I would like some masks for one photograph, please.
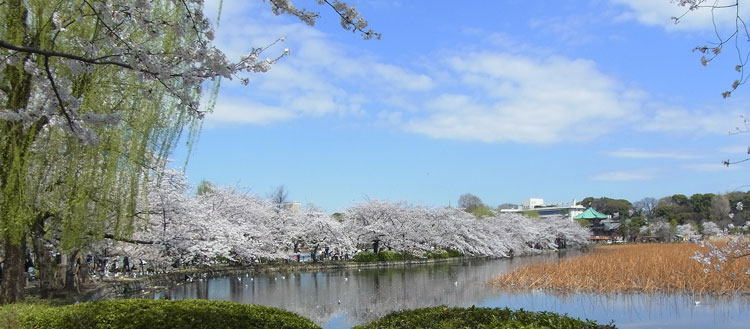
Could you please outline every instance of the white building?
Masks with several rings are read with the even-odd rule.
[[[567,216],[572,220],[576,216],[582,213],[586,208],[581,205],[577,205],[575,199],[569,203],[561,203],[546,204],[542,198],[529,198],[522,203],[522,205],[514,209],[503,209],[499,212],[510,213],[518,213],[531,212],[540,217],[545,217],[557,215],[563,215]]]
[[[282,209],[293,212],[300,212],[302,207],[301,204],[301,202],[293,201],[291,202],[284,202],[281,206]]]

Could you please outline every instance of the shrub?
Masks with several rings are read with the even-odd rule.
[[[465,255],[461,252],[456,250],[450,249],[446,249],[447,253],[449,257],[462,257]]]
[[[163,300],[127,299],[86,303],[57,307],[31,309],[18,318],[19,328],[49,329],[81,329],[85,328],[108,329],[124,329],[147,328],[163,329],[180,328],[222,329],[227,328],[258,329],[321,329],[316,324],[307,319],[290,312],[266,306],[241,304],[223,301],[199,300],[181,300],[177,301]]]
[[[40,311],[49,307],[49,305],[21,303],[17,303],[15,304],[11,304],[0,307],[0,329],[5,329],[18,328],[21,326],[20,321],[24,315]]]
[[[413,328],[456,329],[471,328],[500,329],[614,329],[614,325],[599,325],[592,321],[584,321],[549,312],[533,312],[521,310],[514,311],[507,308],[450,308],[443,306],[396,312],[364,325],[357,326],[352,329],[409,329]]]
[[[377,256],[378,256],[378,261],[400,261],[404,260],[404,255],[401,253],[392,251],[384,250],[385,251],[380,251]]]
[[[355,262],[374,262],[378,261],[378,255],[372,252],[368,252],[366,251],[364,252],[360,252],[356,254],[352,257]]]
[[[427,258],[430,259],[441,259],[450,258],[449,254],[446,250],[440,249],[436,249],[427,253]]]

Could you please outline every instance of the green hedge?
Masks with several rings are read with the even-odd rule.
[[[456,250],[450,249],[446,249],[447,252],[449,257],[462,257],[465,255],[461,252]]]
[[[356,262],[372,262],[399,261],[421,259],[418,257],[406,252],[399,252],[387,250],[384,250],[377,253],[367,251],[358,253],[353,256],[353,260]],[[458,251],[449,249],[445,250],[441,249],[437,249],[427,253],[424,256],[429,259],[442,259],[456,257],[462,257],[465,255]]]
[[[493,329],[614,329],[614,325],[599,325],[591,321],[583,321],[554,313],[548,312],[533,312],[521,310],[514,311],[507,308],[451,308],[440,306],[392,313],[368,324],[357,326],[352,329],[454,329],[474,328]]]
[[[427,253],[427,258],[430,259],[441,259],[450,258],[450,257],[449,253],[445,250],[441,249],[436,249]]]
[[[20,322],[25,315],[41,311],[51,307],[51,305],[39,303],[40,304],[30,303],[18,303],[14,304],[10,304],[0,307],[0,329],[12,329],[21,327]]]
[[[404,256],[403,254],[398,252],[385,250],[386,251],[380,251],[378,254],[378,261],[402,261],[404,260]]]
[[[394,251],[384,250],[377,253],[369,252],[362,252],[358,253],[353,256],[353,260],[356,262],[375,262],[382,261],[380,262],[393,261],[399,261],[415,259],[416,257],[406,253],[402,253]]]
[[[372,252],[359,252],[353,256],[353,260],[356,262],[374,262],[378,261],[378,255]]]
[[[14,327],[40,329],[139,329],[143,328],[166,329],[188,328],[205,329],[221,329],[230,328],[253,329],[321,329],[317,325],[307,319],[290,312],[266,306],[242,304],[222,301],[200,300],[181,300],[177,301],[163,300],[128,299],[77,304],[59,307],[39,308],[30,308],[18,315]]]

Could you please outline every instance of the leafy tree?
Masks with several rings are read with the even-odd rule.
[[[676,194],[671,196],[671,199],[676,205],[681,206],[689,206],[690,202],[688,197],[682,194]]]
[[[204,179],[205,180],[201,180],[201,181],[196,188],[196,193],[198,196],[202,196],[208,194],[212,192],[216,189],[216,187],[213,183],[209,181]]]
[[[587,197],[580,201],[579,204],[588,207],[592,207],[597,210],[605,214],[612,215],[618,214],[623,217],[628,215],[633,206],[628,200],[620,199],[613,199],[606,197],[597,198],[591,197]]]
[[[288,52],[266,59],[261,57],[268,47],[255,48],[236,62],[230,62],[212,43],[214,32],[204,14],[202,0],[83,0],[77,1],[10,0],[0,2],[0,205],[0,232],[5,259],[0,296],[0,304],[22,299],[24,286],[23,259],[32,229],[41,228],[33,236],[42,237],[50,224],[60,230],[64,250],[72,251],[105,236],[121,237],[132,231],[136,206],[151,169],[165,165],[163,160],[184,133],[190,142],[198,131],[199,121],[214,103],[219,79],[238,77],[243,73],[264,72]],[[331,7],[341,18],[342,28],[360,33],[366,39],[379,37],[352,7],[340,1],[318,2]],[[271,9],[277,14],[291,14],[312,25],[318,17],[316,13],[296,8],[287,0],[270,0]],[[208,96],[209,102],[201,106],[202,96]],[[204,91],[206,86],[211,87],[208,95]]]
[[[619,232],[623,237],[629,241],[635,241],[638,236],[641,232],[641,228],[647,225],[647,224],[643,217],[635,216],[628,219],[621,223],[620,227],[618,228]]]
[[[478,218],[489,217],[494,216],[494,214],[492,210],[488,207],[486,205],[482,204],[481,206],[475,207],[468,212],[474,215],[474,216]]]
[[[708,193],[704,194],[694,194],[690,197],[689,202],[692,207],[693,212],[700,214],[704,218],[708,218],[712,200],[716,196],[712,193]]]
[[[690,220],[694,220],[694,214],[692,206],[689,204],[689,200],[686,196],[679,194],[672,196],[661,198],[658,202],[652,213],[655,218],[660,218],[676,225],[683,224]]]

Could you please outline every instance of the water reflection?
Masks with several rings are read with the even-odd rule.
[[[750,318],[748,299],[736,298],[721,299],[684,296],[613,295],[609,296],[583,294],[557,296],[537,291],[517,294],[499,291],[487,286],[486,282],[495,275],[517,267],[540,261],[552,261],[565,256],[554,254],[503,260],[466,260],[447,263],[380,268],[347,269],[313,272],[240,276],[213,279],[181,285],[153,297],[160,298],[167,296],[174,299],[199,298],[261,304],[287,309],[309,318],[327,328],[347,328],[397,310],[439,305],[508,307],[552,311],[595,320],[605,323],[614,320],[619,328],[747,328]]]

